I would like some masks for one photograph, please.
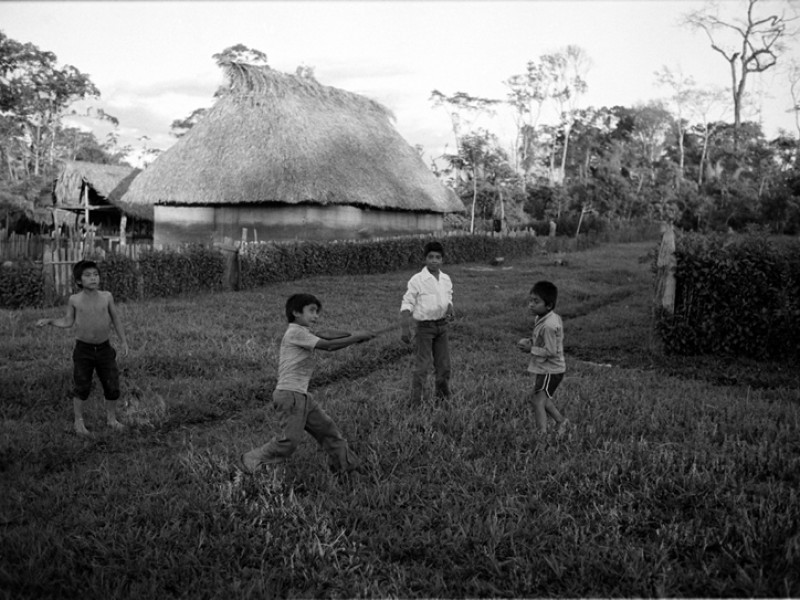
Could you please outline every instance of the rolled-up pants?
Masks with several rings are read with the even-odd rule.
[[[435,381],[435,394],[437,398],[447,397],[451,394],[449,385],[451,368],[449,352],[448,327],[446,318],[434,321],[417,321],[416,341],[412,379],[411,400],[417,402],[423,397],[425,386],[429,373],[433,368]]]
[[[311,394],[282,390],[274,390],[272,406],[281,431],[266,444],[250,451],[245,455],[265,464],[278,464],[284,462],[294,453],[303,437],[303,431],[307,432],[316,440],[327,455],[330,468],[335,472],[344,472],[355,469],[360,461],[351,451],[336,424],[316,402]]]

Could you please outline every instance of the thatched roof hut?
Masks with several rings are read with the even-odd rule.
[[[200,122],[159,157],[133,181],[123,199],[132,205],[191,206],[246,205],[346,205],[369,209],[436,213],[461,212],[464,208],[460,200],[431,173],[418,154],[391,125],[391,111],[369,98],[318,83],[313,77],[287,74],[262,66],[233,63],[226,65],[231,85]]]
[[[89,207],[112,206],[124,213],[141,218],[152,220],[153,210],[151,205],[126,203],[122,198],[133,180],[142,171],[126,166],[111,165],[77,161],[65,161],[54,185],[55,208],[75,211],[84,208],[88,202]]]

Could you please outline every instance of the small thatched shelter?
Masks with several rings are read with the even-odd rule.
[[[249,239],[325,239],[439,230],[445,213],[464,211],[462,202],[431,173],[418,154],[393,128],[389,110],[368,98],[318,83],[313,77],[281,73],[266,66],[227,63],[230,85],[201,120],[134,180],[122,200],[132,205],[154,206],[154,243],[207,242],[227,238],[240,239],[245,228]]]
[[[76,227],[80,224],[93,225],[110,236],[119,236],[122,241],[134,233],[146,238],[152,232],[153,206],[126,203],[122,198],[131,183],[141,170],[126,166],[110,165],[77,161],[65,161],[55,182],[54,189],[54,221],[56,226]]]

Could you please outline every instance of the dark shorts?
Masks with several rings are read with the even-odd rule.
[[[560,373],[556,374],[536,374],[535,377],[534,392],[537,393],[542,391],[546,392],[548,398],[552,398],[556,390],[564,377],[564,373]]]
[[[105,399],[111,402],[120,398],[119,373],[116,361],[116,352],[109,341],[99,344],[92,344],[77,340],[73,353],[73,365],[74,395],[82,400],[86,400],[90,394],[93,374],[96,371],[104,392]]]

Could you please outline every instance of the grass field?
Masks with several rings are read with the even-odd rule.
[[[273,386],[286,296],[304,290],[321,298],[325,326],[375,329],[393,323],[410,272],[347,278],[320,277],[256,290],[119,305],[132,351],[122,362],[128,431],[117,435],[105,428],[98,388],[87,407],[87,425],[96,435],[88,441],[71,434],[71,335],[63,330],[33,328],[36,318],[60,315],[62,309],[0,312],[2,428],[0,438],[0,593],[6,598],[553,597],[800,597],[800,404],[796,366],[707,358],[664,358],[653,352],[649,324],[651,277],[646,257],[655,244],[609,245],[568,256],[561,266],[545,255],[512,262],[501,269],[476,264],[444,266],[454,280],[458,317],[451,330],[455,393],[447,404],[411,408],[407,403],[409,353],[396,333],[322,357],[312,386],[366,465],[363,472],[341,480],[328,473],[323,456],[309,436],[289,464],[276,473],[246,475],[235,466],[238,454],[270,438],[270,419],[265,411]],[[560,286],[559,311],[564,318],[568,372],[555,400],[574,425],[566,436],[535,440],[525,357],[514,344],[531,329],[525,306],[530,285],[542,277]]]

